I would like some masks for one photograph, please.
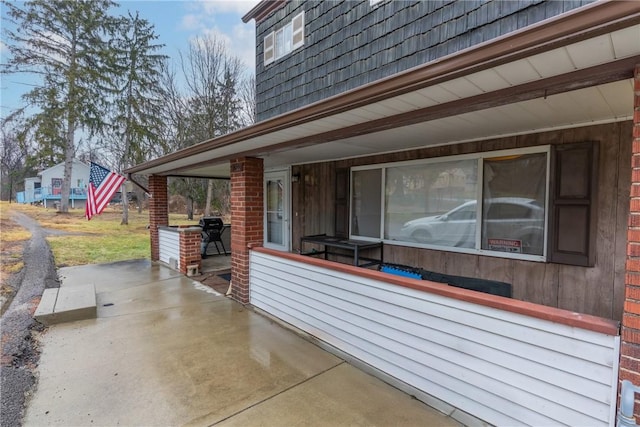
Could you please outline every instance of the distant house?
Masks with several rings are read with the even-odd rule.
[[[61,192],[64,175],[64,163],[60,163],[39,173],[37,177],[30,177],[25,179],[25,191],[17,193],[17,201],[24,204],[43,203],[45,207],[52,207],[57,202],[61,200]],[[87,196],[87,186],[89,182],[90,166],[74,159],[72,167],[71,189],[69,202],[71,208],[84,208]]]

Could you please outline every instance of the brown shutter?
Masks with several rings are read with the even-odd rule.
[[[269,63],[273,62],[275,58],[274,41],[274,32],[270,32],[264,39],[263,49],[264,51],[264,65],[268,65]]]
[[[296,49],[304,44],[304,11],[294,17],[292,21],[292,49]]]
[[[551,157],[551,192],[549,238],[549,261],[557,263],[584,266],[593,266],[595,262],[597,187],[598,144],[594,142],[585,142],[565,145],[552,146]]]
[[[348,237],[349,233],[349,185],[350,177],[348,168],[336,169],[335,212],[335,235],[339,237]]]

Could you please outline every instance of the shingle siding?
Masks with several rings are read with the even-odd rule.
[[[292,0],[256,26],[256,63],[257,119],[261,121],[408,69],[505,34],[592,2],[593,0],[550,1],[536,0],[393,1],[386,0],[371,7],[368,0],[334,1]],[[305,39],[302,47],[266,66],[263,63],[263,39],[269,33],[280,28],[301,11],[305,11]]]

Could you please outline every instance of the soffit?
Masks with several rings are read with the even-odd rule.
[[[146,167],[134,168],[136,173],[220,177],[229,177],[228,159],[246,155],[263,157],[267,168],[285,167],[291,164],[313,162],[444,144],[559,128],[630,119],[633,113],[633,88],[629,77],[635,63],[640,63],[640,24],[636,24],[507,62],[449,79],[443,78],[428,86],[352,108],[348,108],[298,124],[294,124],[217,146]],[[466,108],[465,101],[496,93],[504,93],[580,72],[611,64],[624,62],[626,78],[610,82],[590,82],[588,72],[576,77],[576,91],[569,84],[559,93],[542,94],[532,99],[502,97],[501,105]],[[449,109],[446,116],[423,120],[400,127],[394,127],[393,119],[427,110],[438,111],[439,107],[456,105],[456,109]],[[368,125],[386,121],[382,129],[371,128],[374,132],[363,131]],[[358,135],[349,135],[359,127]]]

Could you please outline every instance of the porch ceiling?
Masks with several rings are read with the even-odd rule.
[[[518,55],[516,50],[509,55],[495,58],[490,61],[437,74],[407,88],[370,97],[368,103],[357,98],[352,102],[344,101],[340,108],[318,113],[310,105],[308,116],[302,111],[292,112],[290,122],[285,115],[130,169],[129,173],[215,177],[229,177],[229,159],[244,156],[262,157],[266,168],[284,167],[293,164],[314,162],[474,140],[613,121],[630,120],[633,114],[633,86],[631,78],[635,65],[640,63],[640,3],[636,3],[636,12],[607,26],[607,30],[561,42],[557,40],[546,45],[527,49],[532,52]],[[431,64],[433,68],[464,61],[465,57],[495,48],[496,43],[517,43],[520,32],[458,53]],[[357,89],[329,100],[335,102],[354,94]],[[407,73],[422,72],[420,67]]]

